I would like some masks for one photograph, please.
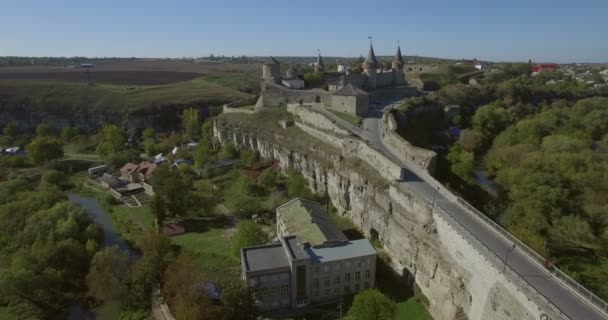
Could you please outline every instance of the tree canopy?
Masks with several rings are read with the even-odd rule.
[[[236,257],[240,257],[240,252],[241,248],[259,245],[266,243],[267,239],[266,233],[254,222],[250,220],[242,220],[237,224],[236,231],[232,237],[231,241],[232,251]]]
[[[396,310],[396,305],[392,300],[376,289],[368,289],[356,295],[352,305],[348,313],[347,319],[352,320],[393,320]]]

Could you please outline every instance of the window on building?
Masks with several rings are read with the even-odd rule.
[[[324,291],[324,295],[327,296],[330,294],[330,290],[329,289],[325,289]]]
[[[329,286],[330,284],[330,280],[328,276],[327,278],[325,278],[324,282],[324,286]]]
[[[281,288],[281,294],[287,294],[288,292],[288,285],[282,285]]]
[[[314,297],[318,297],[319,296],[319,292],[320,291],[317,290],[313,291],[313,295]]]
[[[368,279],[369,279],[370,275],[370,270],[366,270],[365,273],[365,278]]]
[[[262,288],[261,293],[261,295],[262,297],[266,297],[268,294],[268,288]]]
[[[357,293],[360,289],[360,285],[359,284],[355,284],[354,288]]]
[[[313,273],[318,273],[319,272],[319,268],[320,267],[316,266],[314,267],[313,268]]]
[[[364,288],[367,289],[369,289],[370,285],[369,286],[369,282],[365,282],[364,284]]]
[[[319,287],[319,283],[318,279],[314,279],[313,282],[313,288],[317,288]]]
[[[351,286],[344,286],[344,292],[345,294],[349,294],[351,292],[350,287]]]
[[[278,287],[273,287],[272,290],[272,296],[274,296],[278,294]]]
[[[335,278],[335,282],[333,283],[337,284],[340,284],[340,276],[336,276]]]
[[[340,287],[335,287],[334,290],[334,294],[339,294],[340,292]]]
[[[360,280],[360,272],[358,271],[356,272],[355,273],[355,280]]]
[[[345,276],[345,280],[346,282],[350,281],[350,273],[346,273]]]

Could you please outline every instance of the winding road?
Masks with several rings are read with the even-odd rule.
[[[370,109],[369,116],[362,121],[361,128],[354,132],[363,137],[374,148],[396,163],[407,169],[406,177],[400,181],[405,184],[420,196],[444,210],[459,227],[464,229],[485,247],[481,251],[490,251],[505,265],[505,269],[519,276],[525,282],[519,281],[522,286],[528,286],[540,294],[542,300],[564,319],[581,320],[591,320],[608,319],[608,315],[604,313],[577,294],[572,292],[562,281],[558,279],[539,263],[531,258],[520,248],[515,245],[488,223],[466,210],[452,198],[445,196],[443,192],[437,192],[437,181],[426,181],[433,179],[415,165],[406,161],[389,147],[383,143],[381,118],[384,110],[398,106],[400,102],[390,101]]]

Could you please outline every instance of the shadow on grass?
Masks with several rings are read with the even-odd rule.
[[[230,220],[227,216],[219,215],[214,217],[194,218],[187,218],[183,219],[181,223],[187,232],[196,232],[201,233],[209,231],[211,228],[218,229],[226,229],[232,227]]]

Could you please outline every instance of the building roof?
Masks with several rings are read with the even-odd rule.
[[[334,92],[333,91],[333,95],[349,96],[368,95],[368,93],[363,90],[358,88],[354,86],[350,83],[349,83],[342,88]]]
[[[400,48],[400,46],[398,46],[397,51],[394,58],[393,59],[392,63],[394,64],[398,64],[399,63],[403,65],[404,64],[404,60],[403,60]]]
[[[137,170],[138,173],[142,173],[143,174],[147,177],[151,177],[153,173],[158,167],[158,165],[154,163],[143,161],[139,166]]]
[[[321,245],[328,241],[344,241],[348,240],[331,219],[324,211],[321,204],[312,201],[296,198],[277,208],[277,212],[284,223],[289,235],[296,235],[301,239],[302,243],[309,243],[314,246]]]
[[[305,248],[310,246],[304,245],[301,239],[296,236],[292,235],[285,237],[281,240],[284,244],[287,249],[290,256],[290,260],[294,260],[307,259],[310,257]]]
[[[263,64],[268,65],[274,65],[274,64],[278,65],[280,63],[273,57],[272,56],[268,57],[268,58],[264,60]]]
[[[363,62],[363,66],[365,67],[372,68],[377,68],[380,64],[376,58],[373,47],[373,46],[370,42],[370,46],[367,57],[366,58]]]
[[[129,174],[137,170],[139,166],[137,164],[133,163],[128,163],[124,165],[120,170],[121,173]]]
[[[312,261],[318,263],[347,259],[364,256],[375,255],[376,251],[367,239],[361,239],[359,240],[353,240],[343,244],[334,246],[326,246],[318,248],[310,247],[305,248]]]
[[[282,243],[273,244],[253,247],[241,248],[241,257],[244,268],[246,272],[280,268],[285,267],[289,267],[290,263],[286,255]]]
[[[109,187],[113,188],[124,184],[125,183],[121,180],[109,174],[105,173],[99,178],[101,180],[100,181],[105,183],[108,184]]]

